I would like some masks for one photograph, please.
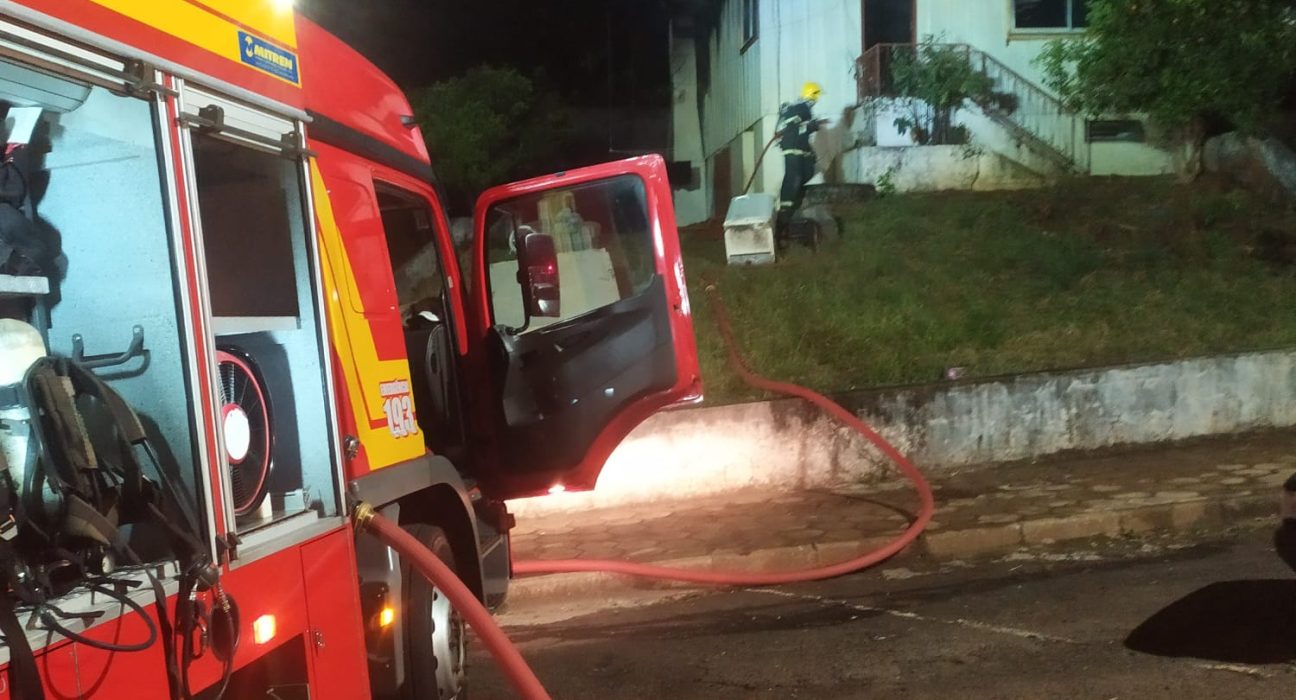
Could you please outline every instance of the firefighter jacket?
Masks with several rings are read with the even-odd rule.
[[[818,130],[818,124],[813,117],[810,103],[802,100],[784,106],[780,113],[779,130],[781,134],[780,147],[786,155],[811,155],[810,135]]]

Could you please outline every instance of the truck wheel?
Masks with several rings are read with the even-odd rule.
[[[406,563],[403,567],[403,588],[405,592],[403,625],[406,645],[404,696],[412,700],[466,700],[465,675],[467,636],[463,620],[441,591]],[[415,523],[403,527],[453,570],[458,571],[451,544],[442,528],[422,523]]]

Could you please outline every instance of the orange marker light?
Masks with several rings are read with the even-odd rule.
[[[267,614],[259,617],[253,622],[253,634],[254,642],[259,645],[265,644],[274,638],[276,631],[276,618],[272,615]]]
[[[380,612],[378,621],[380,627],[385,628],[391,625],[395,619],[395,609],[389,606],[383,608]]]

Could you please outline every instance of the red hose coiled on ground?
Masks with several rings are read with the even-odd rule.
[[[755,586],[787,584],[832,578],[865,569],[889,559],[914,541],[924,530],[934,515],[935,507],[934,497],[929,484],[919,471],[907,458],[869,426],[837,403],[814,391],[797,385],[767,379],[751,371],[740,352],[721,298],[714,285],[709,285],[707,289],[721,334],[728,350],[730,362],[744,381],[757,388],[804,399],[813,403],[866,438],[894,463],[913,484],[920,498],[919,514],[914,521],[903,533],[882,548],[836,564],[798,571],[769,573],[747,572],[697,571],[621,561],[587,560],[517,561],[513,566],[514,575],[529,575],[582,572],[607,572],[672,581],[722,586]]]

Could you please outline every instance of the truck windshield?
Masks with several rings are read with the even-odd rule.
[[[0,279],[22,293],[0,293],[0,318],[32,325],[43,335],[48,354],[72,357],[80,347],[88,357],[129,354],[119,362],[101,362],[97,372],[137,410],[165,467],[193,494],[197,496],[196,446],[189,366],[172,237],[165,204],[158,120],[153,103],[0,59],[0,106],[8,145],[0,169]],[[143,335],[142,352],[126,354],[137,334]]]

